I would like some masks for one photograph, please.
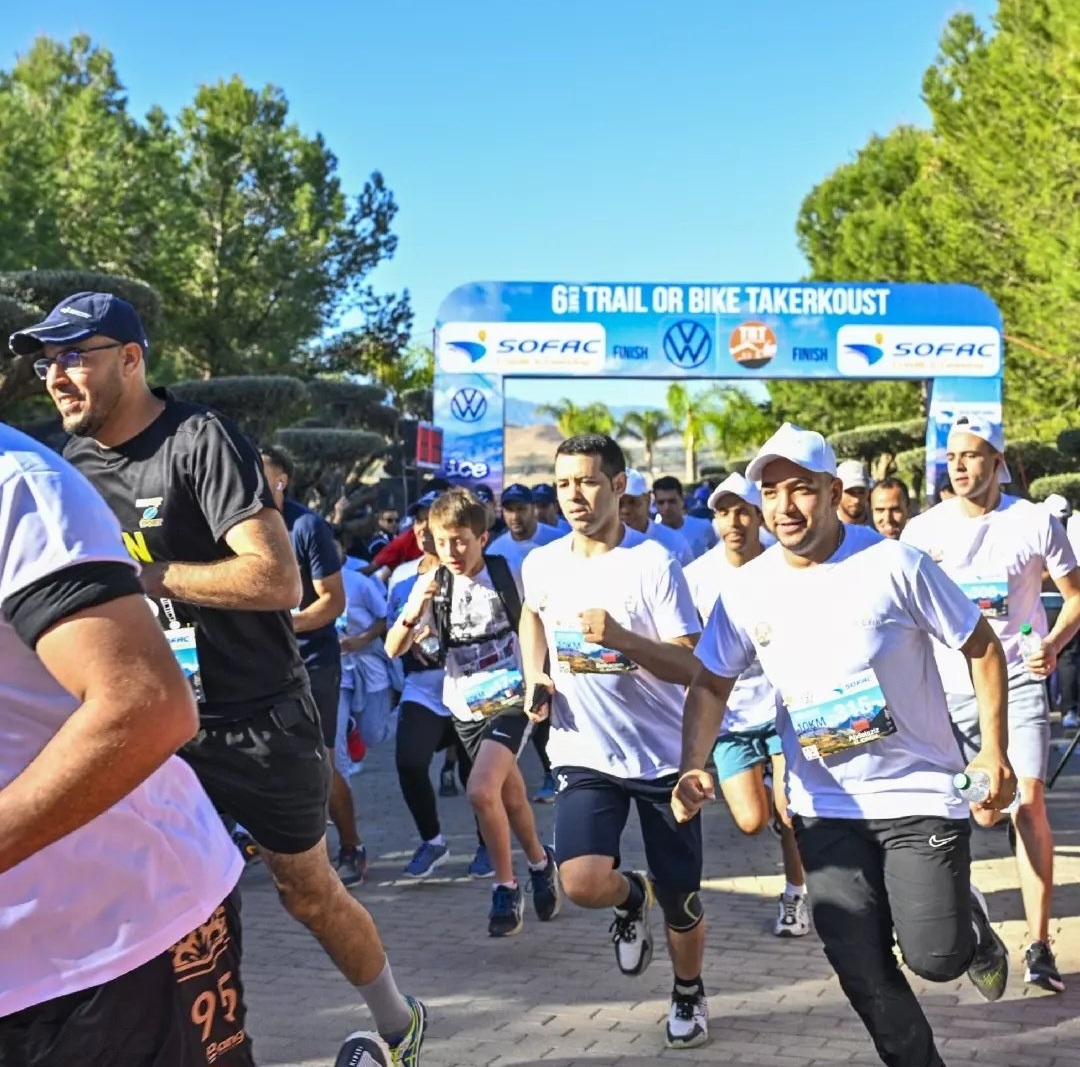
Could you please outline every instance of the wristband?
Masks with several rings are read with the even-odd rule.
[[[405,629],[410,630],[414,629],[419,623],[419,618],[409,622],[403,615],[399,617],[398,621]]]

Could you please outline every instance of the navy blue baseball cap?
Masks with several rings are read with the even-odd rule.
[[[553,485],[546,483],[541,483],[532,487],[532,499],[534,503],[544,505],[557,503],[557,495]]]
[[[473,495],[483,503],[486,504],[493,503],[495,499],[494,494],[490,487],[485,484],[480,484],[472,488]]]
[[[437,491],[430,491],[422,496],[409,506],[406,512],[407,516],[414,516],[417,511],[429,509],[434,502],[441,494]]]
[[[15,332],[9,339],[10,350],[17,355],[34,355],[46,344],[61,344],[76,343],[95,335],[104,335],[122,344],[138,343],[145,354],[149,346],[145,331],[138,314],[132,305],[119,297],[109,293],[79,292],[71,295],[60,302],[42,322]]]
[[[533,492],[526,486],[520,483],[514,483],[504,490],[501,497],[501,501],[502,505],[522,503],[525,504],[530,504],[534,502]]]

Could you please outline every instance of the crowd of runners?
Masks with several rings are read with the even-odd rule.
[[[522,931],[528,897],[537,922],[555,921],[565,903],[605,911],[618,971],[634,977],[650,966],[661,930],[673,977],[664,1043],[686,1049],[708,1042],[701,809],[720,793],[741,832],[774,831],[786,878],[772,926],[779,939],[815,933],[883,1062],[891,1067],[941,1067],[931,1028],[899,965],[939,983],[967,974],[985,1000],[1003,996],[1011,962],[971,876],[970,825],[1010,820],[1028,930],[1024,980],[1053,992],[1065,989],[1049,942],[1054,856],[1044,791],[1050,742],[1048,684],[1061,659],[1061,706],[1074,714],[1080,574],[1066,530],[1067,502],[1037,505],[1001,491],[1010,481],[1000,426],[960,417],[947,438],[948,480],[920,515],[901,480],[872,481],[859,461],[839,462],[820,433],[785,423],[760,448],[744,472],[700,488],[630,470],[617,441],[589,433],[560,443],[548,484],[460,488],[435,479],[405,513],[382,511],[375,540],[359,552],[289,494],[294,464],[282,449],[257,447],[227,418],[147,385],[147,339],[134,308],[109,294],[77,293],[9,340],[12,352],[31,359],[70,436],[63,457],[0,424],[0,1065],[124,1064],[133,1067],[247,1067],[255,1062],[244,1013],[238,881],[245,862],[265,861],[287,912],[316,936],[375,1024],[343,1038],[338,1067],[417,1066],[428,1021],[421,990],[399,990],[372,916],[350,891],[363,882],[368,862],[348,781],[368,748],[390,743],[415,835],[404,876],[421,880],[454,859],[440,825],[439,798],[464,788],[477,825],[467,873],[493,884],[485,929],[495,939]],[[621,842],[632,805],[637,813],[648,870],[624,870]],[[517,762],[526,745],[536,746],[545,780],[531,796]],[[540,840],[532,804],[554,802],[554,841]],[[1048,627],[1043,588],[1056,588],[1063,605]]]

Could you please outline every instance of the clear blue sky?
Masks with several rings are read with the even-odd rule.
[[[295,121],[309,134],[320,130],[339,159],[346,189],[357,190],[370,170],[381,169],[400,204],[398,255],[372,277],[377,286],[412,291],[418,336],[427,337],[442,297],[460,282],[483,279],[702,281],[791,280],[806,270],[795,243],[794,224],[803,195],[871,136],[902,122],[926,122],[919,84],[949,15],[971,9],[985,23],[995,5],[989,0],[741,0],[671,0],[665,5],[634,0],[473,0],[387,3],[368,0],[208,0],[163,4],[117,0],[95,6],[63,0],[8,5],[0,32],[4,67],[41,32],[62,38],[83,30],[113,51],[136,114],[157,102],[172,114],[191,98],[198,84],[238,73],[253,86],[272,82],[285,88]]]

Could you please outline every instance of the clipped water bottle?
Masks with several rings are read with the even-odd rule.
[[[1042,649],[1042,638],[1035,632],[1030,624],[1025,623],[1020,626],[1020,635],[1019,644],[1022,657],[1026,663],[1027,659],[1039,653]],[[1029,676],[1040,681],[1046,680],[1040,675],[1028,671]]]

